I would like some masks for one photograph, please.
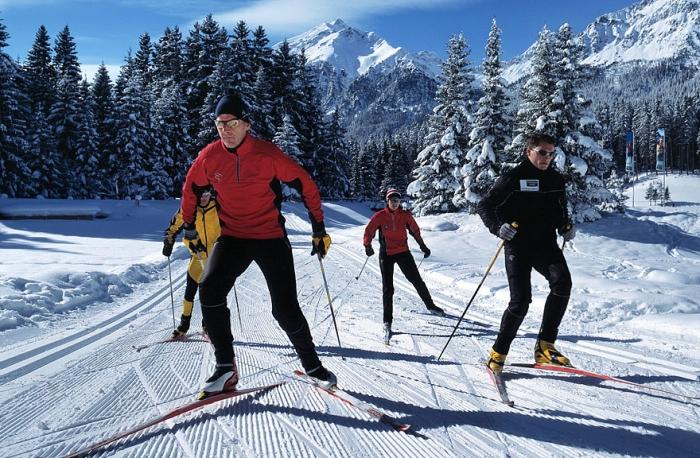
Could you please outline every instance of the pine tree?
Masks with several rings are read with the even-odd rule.
[[[183,103],[184,97],[180,86],[170,79],[171,84],[163,88],[154,104],[151,118],[153,123],[152,129],[155,133],[154,140],[154,149],[160,153],[154,156],[154,162],[152,166],[154,170],[162,169],[165,176],[159,177],[157,181],[158,189],[152,189],[155,198],[180,196],[182,187],[188,167],[194,158],[191,153],[191,146],[192,141],[188,134],[188,119],[185,107]]]
[[[250,109],[250,118],[252,131],[257,137],[267,140],[271,140],[274,135],[274,120],[272,114],[272,107],[273,103],[272,96],[272,86],[269,74],[269,68],[261,65],[258,69],[253,87],[253,103]]]
[[[167,85],[166,82],[171,81],[176,84],[182,84],[183,80],[183,52],[184,44],[179,29],[176,25],[173,29],[167,27],[164,31],[163,35],[155,46],[153,57],[153,73],[156,84]]]
[[[511,143],[506,149],[506,153],[502,166],[502,171],[505,171],[518,163],[522,158],[527,136],[537,131],[551,135],[555,134],[549,116],[552,111],[552,97],[556,88],[552,33],[545,26],[539,35],[535,47],[533,57],[530,64],[532,68],[536,69],[524,84],[520,92],[520,100],[515,122],[514,137]]]
[[[211,101],[215,98],[208,94],[221,88],[210,88],[211,78],[216,69],[222,54],[228,45],[228,35],[225,29],[216,22],[211,14],[206,16],[202,23],[195,23],[185,44],[184,69],[186,83],[185,92],[187,96],[186,104],[189,115],[190,135],[194,142],[194,149],[199,150],[216,138],[216,134],[213,122],[213,114],[215,107]],[[210,103],[205,103],[208,99]]]
[[[285,153],[301,165],[303,154],[299,147],[299,137],[297,132],[291,121],[290,116],[284,116],[282,124],[276,133],[272,141]],[[298,199],[300,196],[296,190],[283,184],[282,189],[283,197],[286,199]]]
[[[139,74],[143,82],[144,88],[148,89],[153,80],[153,47],[151,43],[150,35],[147,33],[143,33],[139,38],[139,48],[137,51],[133,61],[134,68]]]
[[[48,123],[53,127],[58,151],[64,163],[62,168],[67,171],[74,170],[74,162],[76,158],[77,138],[77,119],[81,110],[79,98],[80,70],[74,40],[67,25],[57,36],[54,51],[54,66],[57,72],[56,98],[48,118]],[[79,193],[73,186],[78,181],[67,172],[66,179],[62,182],[54,181],[55,188],[61,196],[73,196]]]
[[[9,37],[4,24],[0,21],[0,194],[6,194],[11,197],[25,197],[30,186],[30,171],[26,164],[26,157],[27,145],[23,136],[17,115],[19,111],[18,101],[23,95],[19,93],[16,81],[18,74],[18,67],[4,51],[8,45],[7,41]]]
[[[408,180],[407,165],[409,162],[402,146],[399,142],[392,138],[385,142],[385,147],[388,148],[388,160],[385,166],[381,188],[385,190],[393,187],[398,190],[403,194],[407,188]]]
[[[110,152],[114,136],[113,122],[114,108],[114,99],[111,79],[106,67],[103,62],[98,68],[91,87],[94,113],[95,129],[97,133],[98,165],[103,172],[108,170]],[[111,188],[106,181],[98,188],[109,197]]]
[[[484,75],[483,89],[484,95],[478,102],[479,108],[475,116],[474,127],[470,134],[470,148],[466,156],[467,162],[461,169],[463,198],[470,213],[474,213],[477,204],[493,185],[498,174],[500,160],[503,155],[505,147],[509,142],[508,131],[510,120],[507,114],[507,108],[509,101],[505,91],[504,83],[501,78],[502,68],[500,58],[501,51],[500,44],[500,36],[501,32],[494,18],[486,47],[486,56],[483,63]]]
[[[50,42],[50,38],[45,26],[41,25],[38,30],[32,47],[28,53],[27,60],[24,67],[29,86],[28,93],[31,103],[31,111],[35,114],[37,105],[42,104],[43,116],[48,116],[50,112],[54,97],[54,90],[57,78],[56,73],[52,64]]]
[[[555,42],[555,55],[558,59],[554,74],[557,80],[556,89],[551,98],[554,111],[549,114],[547,124],[554,133],[564,140],[558,145],[560,153],[555,160],[556,165],[561,169],[565,178],[570,218],[575,222],[592,221],[600,218],[599,210],[603,204],[614,201],[614,197],[605,186],[604,177],[609,171],[612,161],[612,154],[600,145],[602,137],[602,129],[590,107],[591,102],[581,96],[578,90],[580,69],[580,53],[578,44],[574,42],[569,25],[564,23],[558,31]]]
[[[350,184],[349,175],[350,163],[347,153],[347,147],[344,140],[345,132],[340,123],[340,118],[338,112],[334,111],[329,121],[323,125],[323,136],[321,143],[318,147],[319,151],[320,162],[316,169],[316,180],[321,190],[322,196],[332,199],[341,199],[349,197],[350,191]]]
[[[114,119],[115,135],[112,153],[110,157],[110,176],[114,177],[113,192],[118,198],[148,198],[148,191],[150,171],[148,156],[152,154],[150,127],[147,123],[149,109],[145,101],[145,91],[140,74],[131,68],[132,60],[127,56],[127,62],[122,68],[118,81],[123,88],[120,96],[116,99]]]
[[[413,173],[414,180],[408,187],[407,192],[415,198],[413,204],[415,212],[420,215],[455,211],[462,200],[461,196],[455,197],[460,189],[459,175],[468,147],[468,135],[471,129],[471,117],[473,102],[472,77],[469,73],[470,67],[468,60],[469,51],[464,37],[460,35],[450,38],[447,49],[448,57],[442,64],[442,74],[439,78],[440,82],[436,95],[437,104],[429,121],[430,130],[426,139],[428,144],[418,155]]]
[[[81,108],[76,120],[76,128],[77,132],[75,170],[73,176],[78,180],[74,185],[76,197],[85,198],[94,198],[103,194],[108,190],[104,188],[105,178],[102,174],[102,170],[99,166],[101,159],[98,144],[98,137],[94,112],[94,99],[87,81],[83,80],[80,87],[80,97],[79,101]]]

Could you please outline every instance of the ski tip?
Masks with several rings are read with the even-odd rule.
[[[412,426],[413,425],[407,424],[396,424],[393,428],[400,432],[406,432],[410,430]]]

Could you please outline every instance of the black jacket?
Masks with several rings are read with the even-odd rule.
[[[515,245],[526,245],[546,243],[556,243],[556,229],[563,228],[568,222],[567,207],[564,177],[551,167],[543,171],[534,166],[526,157],[518,166],[501,176],[483,199],[478,203],[477,212],[491,233],[498,235],[499,228],[504,223],[518,222],[518,231],[511,243]]]

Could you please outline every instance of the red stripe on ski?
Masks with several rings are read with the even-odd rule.
[[[608,375],[585,370],[570,366],[562,366],[542,364],[532,363],[513,363],[509,366],[518,367],[530,368],[557,372],[561,372],[594,378],[602,380],[610,381],[633,386],[638,388],[657,392],[672,396],[681,397],[693,400],[700,400],[700,398],[686,395],[653,387],[650,387],[639,383]]]
[[[238,390],[219,394],[186,404],[169,412],[164,415],[134,427],[125,431],[93,444],[79,451],[65,456],[64,458],[75,458],[87,455],[103,447],[119,440],[125,437],[144,430],[163,422],[183,414],[223,400],[259,391],[267,390],[277,387],[286,383],[285,380],[277,383],[258,387],[248,388]]]
[[[368,403],[359,399],[340,389],[327,389],[318,385],[313,379],[303,372],[295,369],[294,374],[311,383],[317,388],[325,392],[339,400],[353,407],[363,411],[369,415],[390,426],[394,429],[401,432],[405,432],[412,428],[410,424],[402,423]]]
[[[514,407],[514,401],[510,400],[506,387],[505,382],[502,377],[502,374],[497,374],[491,370],[488,366],[485,366],[485,369],[489,375],[492,382],[496,388],[498,392],[502,402],[510,407]]]

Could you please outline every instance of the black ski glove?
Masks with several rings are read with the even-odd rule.
[[[167,257],[170,257],[172,253],[174,245],[174,240],[167,236],[166,236],[163,241],[163,245],[162,254]]]
[[[193,253],[197,253],[206,251],[206,248],[202,242],[193,223],[186,223],[183,225],[184,233],[183,238]]]
[[[369,257],[374,255],[375,253],[372,246],[370,245],[366,245],[365,248],[366,255]]]
[[[431,250],[423,243],[425,242],[421,242],[419,245],[419,246],[421,250],[424,254],[424,258],[428,258],[431,254]]]

